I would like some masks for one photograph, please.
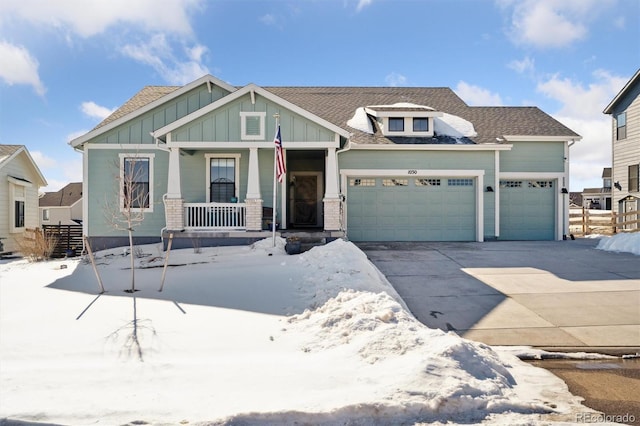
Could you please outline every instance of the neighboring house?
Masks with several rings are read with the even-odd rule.
[[[590,209],[611,210],[612,202],[611,196],[612,190],[612,182],[611,175],[612,171],[610,167],[604,167],[602,174],[602,187],[598,188],[586,188],[583,190],[582,197],[583,202],[582,207]]]
[[[73,225],[82,224],[83,215],[82,208],[82,182],[68,184],[63,188],[56,192],[47,192],[39,198],[40,216],[40,225]]]
[[[208,75],[182,87],[145,87],[93,130],[70,142],[75,149],[83,151],[84,230],[96,248],[126,244],[126,232],[115,230],[105,218],[105,206],[123,210],[127,199],[121,180],[127,170],[138,172],[131,192],[145,196],[133,206],[146,214],[134,233],[139,243],[156,241],[174,231],[185,245],[200,237],[202,244],[237,244],[267,237],[263,212],[275,207],[280,230],[316,231],[327,238],[346,237],[354,241],[483,241],[487,239],[522,240],[558,240],[566,236],[568,227],[569,145],[581,137],[536,107],[470,107],[449,88],[393,87],[262,87],[252,84],[237,88]],[[279,185],[274,206],[274,142],[278,116],[287,172]]]
[[[16,240],[22,237],[26,228],[38,228],[38,196],[39,188],[46,186],[47,182],[25,146],[21,145],[0,145],[0,241],[3,247],[0,252],[10,252],[17,251]]]
[[[640,68],[626,84],[605,109],[604,113],[612,116],[612,199],[613,209],[618,213],[637,212],[640,208],[640,81]],[[636,213],[633,217],[626,215],[626,221],[639,220]],[[638,229],[638,223],[624,226],[628,229]]]

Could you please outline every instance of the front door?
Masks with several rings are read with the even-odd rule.
[[[290,205],[291,225],[298,228],[305,227],[318,227],[322,226],[322,172],[292,172],[290,175]]]

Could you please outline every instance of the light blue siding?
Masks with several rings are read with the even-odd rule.
[[[564,142],[513,142],[513,148],[509,151],[501,151],[500,156],[500,168],[501,172],[554,172],[563,173],[565,164]]]
[[[151,153],[155,155],[153,162],[154,171],[153,180],[153,212],[145,213],[143,222],[134,230],[134,236],[159,236],[159,232],[165,225],[165,215],[162,195],[166,193],[167,187],[166,171],[168,166],[168,154],[162,151],[156,150],[143,151],[139,150],[90,149],[86,151],[89,170],[88,177],[89,193],[84,195],[87,199],[87,206],[88,210],[85,214],[85,220],[89,221],[89,236],[124,236],[128,233],[124,230],[116,230],[113,225],[113,216],[119,216],[119,153],[126,152],[133,154]]]
[[[265,112],[266,121],[265,126],[265,134],[262,142],[273,140],[275,133],[275,121],[273,117],[276,113],[280,115],[281,132],[284,146],[288,142],[334,142],[335,133],[294,112],[287,110],[259,95],[255,94],[255,103],[251,102],[250,95],[248,94],[239,99],[224,105],[197,119],[173,131],[172,136],[172,141],[191,142],[232,142],[241,141],[241,121],[240,112]]]
[[[212,86],[212,90],[210,94],[206,85],[202,85],[153,110],[131,120],[91,140],[90,143],[138,144],[154,144],[155,142],[149,133],[154,131],[183,117],[219,99],[228,94],[228,92],[216,86]]]

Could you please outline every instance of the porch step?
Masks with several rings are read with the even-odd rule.
[[[326,237],[322,236],[311,236],[307,233],[304,233],[304,235],[300,235],[296,233],[288,233],[282,236],[287,239],[288,244],[291,240],[289,239],[295,239],[300,242],[301,249],[300,252],[305,252],[309,250],[314,247],[319,246],[326,245],[327,241]]]

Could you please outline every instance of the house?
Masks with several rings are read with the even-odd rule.
[[[16,240],[20,239],[27,228],[38,228],[38,192],[40,187],[46,186],[47,182],[25,146],[21,145],[0,145],[0,246],[0,253],[17,251]]]
[[[47,192],[42,195],[39,200],[40,216],[40,225],[74,225],[81,224],[83,219],[82,204],[82,182],[75,182],[68,184],[57,192]]]
[[[640,68],[626,84],[605,109],[604,113],[612,116],[612,179],[613,185],[612,200],[613,208],[619,215],[621,221],[632,222],[637,221],[640,208],[640,99]],[[624,229],[638,229],[638,222],[623,225]]]
[[[536,107],[470,107],[449,88],[399,87],[262,87],[252,83],[238,88],[209,75],[181,87],[145,87],[89,133],[70,141],[74,148],[83,152],[84,231],[96,248],[126,244],[126,234],[109,225],[104,213],[107,208],[122,212],[132,207],[145,215],[134,233],[138,242],[151,242],[171,234],[188,246],[197,238],[199,244],[240,244],[267,237],[265,215],[275,207],[280,232],[314,232],[329,239],[345,236],[354,241],[483,241],[487,239],[522,240],[557,240],[566,237],[568,224],[569,148],[580,136]],[[274,183],[274,136],[279,125],[287,172],[282,182]],[[127,172],[138,175],[125,186]],[[143,195],[132,202],[126,194]]]
[[[604,167],[602,174],[602,187],[598,188],[584,188],[582,195],[582,202],[581,206],[588,209],[611,210],[612,203],[611,199],[612,183],[611,174],[612,172],[610,167]]]

